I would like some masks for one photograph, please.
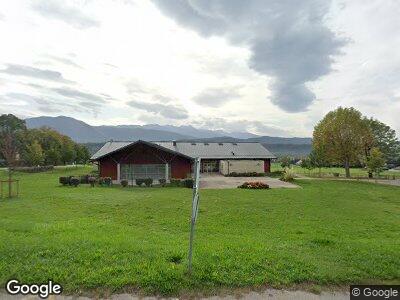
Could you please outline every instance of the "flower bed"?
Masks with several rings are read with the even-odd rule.
[[[270,188],[268,184],[261,182],[246,182],[241,185],[238,186],[238,188],[247,189],[268,189]]]

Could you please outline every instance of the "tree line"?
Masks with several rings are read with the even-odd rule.
[[[304,161],[304,165],[313,168],[319,168],[330,165],[343,166],[345,169],[346,177],[350,177],[350,167],[355,166],[365,166],[371,178],[373,173],[379,174],[387,163],[393,166],[400,164],[400,144],[395,131],[387,125],[374,118],[368,118],[364,116],[357,110],[351,107],[347,108],[340,107],[335,110],[328,113],[314,128],[313,136],[312,151],[308,158]]]
[[[56,165],[76,163],[83,164],[89,161],[90,155],[89,151],[85,146],[74,142],[67,136],[61,134],[53,129],[44,127],[39,129],[28,129],[24,121],[11,114],[4,114],[0,116],[0,158],[4,159],[8,166],[15,166],[20,165],[27,166],[50,165]]]

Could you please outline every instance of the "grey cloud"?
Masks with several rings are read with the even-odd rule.
[[[47,55],[45,56],[55,61],[60,62],[66,65],[72,66],[77,68],[82,69],[82,67],[69,58],[56,56],[52,55]]]
[[[196,126],[203,128],[214,130],[221,130],[226,131],[230,133],[246,132],[251,132],[256,133],[261,135],[282,136],[288,136],[289,134],[285,129],[280,128],[273,125],[262,123],[264,122],[242,119],[229,121],[225,119],[221,118],[216,118],[202,117],[198,120],[193,122]]]
[[[81,29],[93,27],[97,27],[101,24],[92,17],[84,13],[80,10],[75,7],[69,5],[67,1],[43,0],[38,1],[34,1],[32,8],[44,17],[59,20],[64,22],[67,24]]]
[[[194,99],[192,100],[201,105],[203,105],[211,107],[219,107],[232,100],[236,99],[240,97],[240,93],[238,92],[238,88],[210,88],[205,90],[204,90],[193,98]]]
[[[183,107],[173,104],[169,98],[162,96],[156,96],[152,99],[158,101],[152,103],[134,100],[127,102],[129,106],[157,114],[169,119],[184,119],[188,118],[188,112]]]
[[[63,87],[59,88],[52,88],[51,90],[65,97],[72,98],[74,99],[77,98],[81,100],[98,103],[105,103],[106,101],[101,97],[97,95],[84,92],[74,89],[66,87]]]
[[[90,112],[97,116],[99,107],[92,103],[82,101],[80,102],[67,103],[61,99],[48,96],[34,96],[22,93],[8,93],[0,97],[0,99],[2,98],[6,100],[11,101],[19,100],[25,102],[25,106],[26,105],[30,107],[34,104],[36,104],[36,109],[40,111],[46,113],[54,113],[65,112],[66,109],[77,112]]]
[[[330,1],[322,0],[308,0],[295,2],[290,0],[251,0],[247,1],[235,0],[217,0],[213,1],[193,0],[152,0],[161,10],[181,24],[195,30],[200,34],[207,37],[215,35],[227,37],[234,44],[248,46],[251,51],[249,66],[261,74],[273,77],[275,83],[271,84],[272,96],[272,102],[284,110],[290,112],[305,111],[310,104],[315,100],[315,95],[307,88],[306,83],[314,81],[331,72],[332,68],[333,57],[339,54],[342,46],[346,44],[346,40],[338,37],[325,25],[324,19],[329,11]]]
[[[41,69],[24,65],[10,64],[8,64],[6,68],[7,69],[0,70],[1,73],[3,73],[16,76],[22,76],[45,80],[61,82],[68,83],[73,83],[72,81],[66,80],[60,72],[46,69]]]

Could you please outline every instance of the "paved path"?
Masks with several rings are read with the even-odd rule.
[[[201,174],[200,181],[200,188],[213,189],[225,189],[236,188],[245,182],[252,182],[259,181],[268,184],[272,188],[300,188],[296,185],[291,183],[281,181],[277,178],[265,177],[226,177],[222,175],[218,174]]]
[[[302,291],[289,291],[272,289],[268,289],[261,292],[248,292],[240,294],[205,297],[193,297],[171,298],[148,297],[144,297],[136,295],[126,294],[117,294],[105,299],[120,300],[162,300],[185,299],[214,300],[235,300],[239,299],[248,300],[260,300],[264,299],[285,300],[349,300],[349,293],[345,292],[323,292],[318,295]],[[0,299],[5,300],[42,300],[36,296],[12,296],[4,293],[0,293]],[[74,296],[64,296],[50,296],[48,300],[87,300],[100,299],[97,297],[93,297],[93,298],[81,296],[80,297]]]

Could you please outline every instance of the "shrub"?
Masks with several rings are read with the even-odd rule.
[[[104,183],[104,178],[100,177],[98,180],[99,185],[101,185],[101,187]]]
[[[194,182],[195,181],[191,178],[187,178],[185,179],[184,179],[182,183],[184,187],[189,188],[193,188]]]
[[[143,179],[145,180],[143,181],[146,186],[148,187],[152,186],[153,182],[153,179],[151,178],[145,178],[147,179]]]
[[[159,178],[159,184],[164,187],[166,184],[166,179],[161,178],[160,180]]]
[[[340,174],[336,172],[334,173],[333,174],[334,177],[339,177]]]
[[[103,184],[108,187],[110,187],[112,184],[112,178],[110,177],[104,177],[103,180]]]
[[[59,177],[59,183],[65,186],[65,185],[69,185],[70,183],[70,177]]]
[[[270,188],[269,185],[262,182],[246,182],[241,185],[238,186],[238,188],[249,189],[268,189]]]
[[[128,180],[121,180],[121,186],[123,187],[127,187],[128,185]]]
[[[285,170],[280,179],[281,181],[290,182],[294,181],[295,174],[293,170],[294,169],[286,168],[285,169]]]
[[[96,178],[92,176],[91,175],[88,179],[88,183],[92,186],[90,187],[94,187],[96,183]]]
[[[14,167],[13,169],[16,171],[24,172],[29,173],[36,173],[50,171],[54,169],[54,167],[53,165],[49,165],[47,166],[43,166],[25,167]]]
[[[170,185],[176,187],[182,186],[181,185],[181,180],[179,179],[171,179],[170,181]]]
[[[137,186],[142,186],[144,183],[144,179],[136,179],[135,182]]]
[[[80,178],[76,177],[71,177],[69,181],[70,181],[70,185],[76,187],[80,184]]]
[[[83,184],[87,184],[89,183],[88,178],[89,180],[90,175],[82,175],[80,178],[80,183]]]

